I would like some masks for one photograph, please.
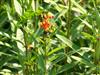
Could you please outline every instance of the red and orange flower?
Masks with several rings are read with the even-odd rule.
[[[50,24],[47,20],[43,20],[45,21],[41,22],[41,28],[42,28],[46,31],[49,29],[50,25]]]
[[[55,17],[50,13],[46,14],[44,14],[43,17],[44,17],[43,20],[40,25],[41,25],[41,29],[42,28],[46,31],[48,31],[51,25],[49,21],[49,19],[51,19]]]

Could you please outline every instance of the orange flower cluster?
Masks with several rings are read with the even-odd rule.
[[[49,14],[46,15],[45,13],[43,17],[44,17],[44,18],[42,22],[41,23],[41,29],[42,27],[45,31],[49,31],[47,30],[49,29],[51,25],[49,21],[49,19],[51,19],[55,17]]]

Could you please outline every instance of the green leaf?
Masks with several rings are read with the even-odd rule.
[[[1,13],[0,16],[0,29],[6,21],[7,19],[7,14],[5,12],[5,11]]]
[[[61,47],[56,48],[52,50],[48,53],[48,56],[55,53],[56,52],[64,48],[65,48],[65,46],[61,46]]]
[[[17,42],[17,45],[20,50],[21,54],[26,54],[24,53],[25,52],[25,47],[24,44],[26,44],[24,43],[24,35],[21,29],[17,29],[17,32],[16,32],[16,38],[17,38],[17,40],[21,41],[21,42],[16,41]],[[23,42],[21,43],[21,42]],[[23,44],[22,44],[23,43]]]
[[[13,17],[11,11],[12,10],[9,5],[5,5],[6,10],[7,14],[6,12],[10,25],[11,23],[11,29],[14,33],[15,32],[17,23],[18,23]]]
[[[67,14],[68,9],[63,9],[57,14],[55,22],[56,20],[57,22],[57,19],[61,17],[62,15],[63,17],[66,12]]]
[[[65,58],[66,58],[65,54],[61,52],[58,53],[53,55],[54,56],[49,57],[49,59],[47,59],[51,62],[52,60],[54,64],[64,59]]]
[[[96,23],[99,29],[100,32],[100,14],[98,10],[96,9],[95,13],[96,15]]]
[[[91,42],[96,42],[96,38],[92,35],[90,35],[90,34],[85,32],[81,32],[81,34],[85,37],[83,38],[93,41]]]
[[[87,22],[85,18],[84,20],[78,17],[82,22],[84,24],[92,30],[92,25]]]
[[[85,9],[78,4],[75,0],[71,0],[72,3],[78,8],[85,14],[87,13]]]
[[[4,32],[0,32],[0,35],[4,36],[8,38],[10,38],[10,35]]]
[[[49,75],[56,75],[56,68],[52,68],[49,73]]]
[[[57,38],[59,38],[63,43],[67,45],[74,50],[77,50],[81,48],[75,44],[71,41],[65,37],[61,35],[57,34],[56,33]]]
[[[34,12],[35,10],[35,2],[36,1],[32,0],[32,4],[31,5]]]
[[[22,14],[22,8],[20,4],[17,0],[14,0],[14,6],[17,13],[21,16]]]
[[[40,36],[43,32],[44,31],[40,28],[38,28],[35,33],[34,36],[35,39]]]
[[[88,66],[91,67],[95,67],[95,65],[93,64],[81,57],[75,56],[71,56],[73,59],[78,61],[79,62],[83,63]]]
[[[12,47],[9,43],[5,43],[1,41],[0,40],[0,45],[2,45],[12,48]]]
[[[43,55],[38,55],[38,62],[39,68],[43,73],[45,71],[45,67]]]
[[[78,62],[74,62],[69,64],[68,63],[64,65],[59,69],[58,68],[57,74],[61,73],[65,71],[67,71],[75,66]]]

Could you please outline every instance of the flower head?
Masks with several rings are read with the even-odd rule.
[[[44,14],[43,17],[43,21],[40,23],[41,27],[42,28],[46,31],[48,31],[51,26],[51,22],[50,24],[49,19],[51,19],[55,17],[49,13],[46,14]]]
[[[50,24],[47,20],[43,20],[45,21],[41,22],[41,28],[42,28],[46,31],[49,29],[50,25]]]

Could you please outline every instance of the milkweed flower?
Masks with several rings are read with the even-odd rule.
[[[45,14],[43,16],[43,20],[40,24],[42,29],[45,29],[43,30],[48,31],[51,26],[51,22],[50,24],[49,20],[54,18],[54,16],[50,13]]]
[[[46,31],[49,29],[50,25],[50,24],[47,20],[43,20],[45,21],[41,22],[41,28],[42,28]]]

